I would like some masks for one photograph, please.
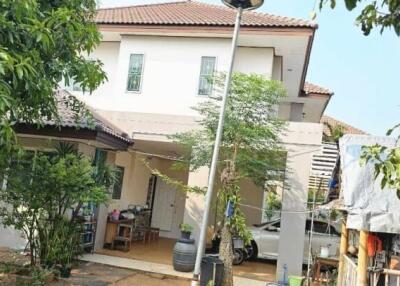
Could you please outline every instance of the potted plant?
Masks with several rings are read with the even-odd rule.
[[[59,256],[60,266],[60,277],[65,278],[69,278],[70,276],[71,271],[72,267],[72,253],[71,253],[67,251],[60,254],[62,255]]]
[[[185,223],[183,223],[180,225],[181,233],[181,237],[184,239],[190,239],[191,234],[193,230],[193,226],[189,224]]]
[[[69,220],[62,218],[57,224],[52,238],[53,244],[53,258],[56,259],[57,265],[60,273],[60,277],[64,278],[68,278],[70,275],[73,261],[82,253],[82,239],[81,234],[82,230],[79,222]]]

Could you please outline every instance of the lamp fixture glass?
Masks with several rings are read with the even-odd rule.
[[[251,10],[256,9],[263,5],[264,0],[222,0],[222,2],[227,6],[236,9],[240,7],[244,10]]]

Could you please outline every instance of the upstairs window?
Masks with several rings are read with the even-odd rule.
[[[127,86],[127,91],[140,92],[143,71],[143,67],[144,55],[142,54],[131,54],[130,57]]]
[[[213,86],[213,78],[215,70],[216,57],[202,57],[201,60],[201,64],[200,77],[198,94],[201,95],[210,95],[212,94]]]

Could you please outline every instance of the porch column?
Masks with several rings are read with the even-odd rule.
[[[367,272],[368,260],[367,245],[368,231],[361,230],[360,232],[359,239],[358,262],[357,269],[357,286],[368,286]]]
[[[289,122],[286,130],[283,135],[282,140],[284,142],[287,155],[284,190],[282,196],[282,207],[279,244],[278,249],[277,274],[277,279],[286,264],[288,275],[301,275],[304,255],[306,221],[308,213],[306,212],[307,208],[308,186],[313,156],[315,154],[319,154],[322,150],[322,124],[302,122]]]
[[[193,227],[192,237],[194,238],[197,244],[200,232],[200,229],[205,207],[205,196],[201,194],[188,193],[186,197],[185,209],[184,214],[183,222],[192,225]],[[207,188],[209,169],[208,167],[203,167],[198,170],[194,172],[190,172],[188,178],[188,186],[195,186],[203,188]]]
[[[282,207],[280,231],[276,277],[279,279],[280,273],[282,273],[284,266],[287,266],[287,275],[302,275],[302,267],[304,259],[303,254],[309,250],[305,248],[305,230],[307,215],[306,210],[308,190],[308,183],[311,167],[312,156],[319,151],[319,146],[308,145],[293,145],[286,147],[288,151],[287,156],[287,163],[285,181],[286,186],[284,189],[282,197]]]
[[[346,223],[345,218],[342,220],[341,229],[340,249],[339,259],[338,276],[338,286],[344,286],[343,284],[344,270],[345,272],[344,265],[344,256],[346,255],[348,247],[348,235],[349,231],[346,227]]]
[[[106,205],[101,204],[98,209],[97,218],[97,226],[96,230],[95,243],[94,247],[95,251],[102,249],[104,245],[104,240],[106,228],[107,221],[108,209]]]

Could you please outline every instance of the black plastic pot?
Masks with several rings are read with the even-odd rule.
[[[69,278],[71,273],[71,267],[64,266],[60,268],[60,277],[63,278]]]
[[[191,233],[192,232],[187,232],[181,231],[181,237],[184,239],[190,239]]]
[[[200,281],[200,286],[207,286],[207,284],[211,281],[215,282],[214,283],[213,285],[218,286],[222,285],[223,271],[224,267],[223,263],[218,257],[214,256],[206,256],[202,258],[201,266]]]

